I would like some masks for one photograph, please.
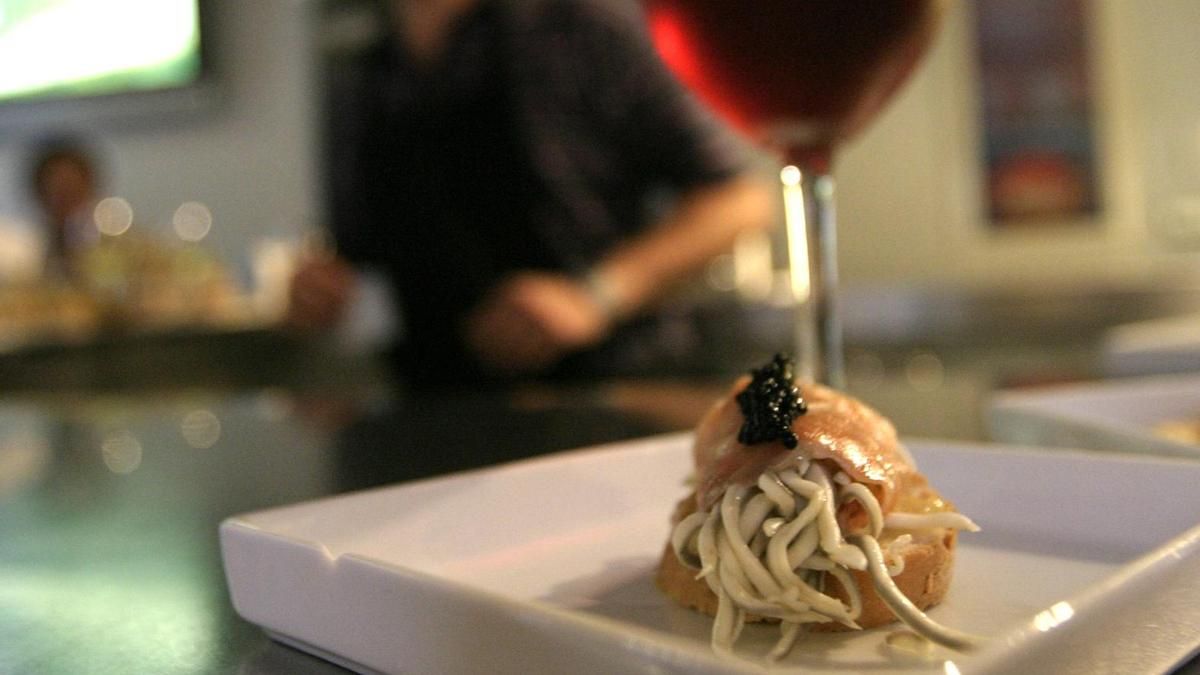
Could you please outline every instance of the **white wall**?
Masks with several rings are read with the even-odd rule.
[[[1200,54],[1194,32],[1200,24],[1200,4],[1191,0],[1093,0],[1093,52],[1098,95],[1096,106],[1105,211],[1097,227],[1062,227],[1000,232],[988,228],[983,207],[979,120],[969,2],[956,2],[939,39],[919,74],[881,119],[841,153],[837,163],[841,257],[844,282],[850,286],[913,281],[993,288],[1020,285],[1041,287],[1152,282],[1168,278],[1187,281],[1200,258],[1200,119]]]
[[[215,0],[212,36],[217,69],[215,97],[193,111],[177,110],[139,114],[131,112],[71,122],[66,130],[80,131],[99,140],[111,163],[109,187],[132,202],[138,227],[166,228],[174,209],[183,201],[198,200],[210,205],[215,221],[208,241],[231,264],[244,268],[249,247],[257,237],[267,234],[295,236],[319,220],[318,171],[315,140],[314,77],[316,58],[311,30],[314,8],[305,0]],[[25,195],[24,161],[30,143],[45,134],[64,130],[61,123],[50,124],[22,113],[20,120],[0,107],[0,219],[16,216],[28,219],[32,211]]]
[[[1098,228],[1054,228],[1040,233],[990,231],[984,221],[969,2],[957,2],[928,60],[903,94],[865,135],[848,146],[838,158],[841,265],[847,287],[904,283],[942,283],[990,288],[1016,284],[1055,285],[1143,283],[1163,275],[1187,275],[1200,259],[1200,86],[1200,54],[1193,31],[1200,23],[1200,3],[1193,0],[1093,0],[1099,124],[1106,208]],[[315,9],[306,0],[215,0],[222,102],[192,115],[166,115],[130,123],[96,123],[96,131],[108,142],[115,164],[114,186],[134,203],[143,222],[164,222],[181,200],[198,199],[210,204],[215,214],[213,242],[233,261],[239,263],[250,243],[262,233],[295,234],[320,220],[315,140],[314,43],[310,29]],[[11,130],[0,108],[0,216],[25,213],[20,162],[25,144],[44,130],[35,124]]]

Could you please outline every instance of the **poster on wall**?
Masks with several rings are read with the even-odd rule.
[[[1093,110],[1093,82],[1088,51],[1088,18],[1085,0],[980,0],[974,5],[983,110],[983,141],[987,188],[987,209],[993,228],[1004,229],[1098,222],[1099,203]]]

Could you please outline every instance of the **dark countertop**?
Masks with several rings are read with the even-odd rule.
[[[321,377],[305,370],[321,359],[281,353],[275,338],[259,335],[245,339],[233,350],[250,360],[210,380],[189,376],[103,388],[90,379],[72,386],[37,387],[33,381],[0,392],[0,673],[335,673],[343,670],[271,641],[259,629],[236,616],[227,596],[217,537],[218,523],[233,514],[565,449],[688,428],[730,381],[726,375],[624,380],[580,386],[547,386],[504,392],[458,392],[419,397],[383,387],[369,368],[325,367],[341,375]],[[1033,345],[1016,341],[893,344],[856,342],[848,350],[850,390],[890,415],[904,435],[982,439],[981,408],[989,392],[999,386],[1094,377],[1094,340],[1058,338]],[[269,357],[268,368],[237,378],[237,370]],[[160,369],[174,361],[162,347]]]
[[[346,395],[298,395],[279,389],[218,393],[201,391],[39,397],[0,404],[0,673],[320,673],[340,670],[275,643],[233,613],[226,590],[216,534],[221,519],[242,512],[584,445],[648,435],[675,426],[593,403],[563,404],[546,400],[546,391],[530,391],[521,401],[497,394],[446,395],[426,400],[382,400]]]

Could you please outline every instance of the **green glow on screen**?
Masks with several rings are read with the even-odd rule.
[[[191,83],[200,72],[199,21],[196,0],[0,0],[0,69],[0,101],[23,99],[88,95],[167,88]]]

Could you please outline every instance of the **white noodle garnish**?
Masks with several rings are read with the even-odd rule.
[[[919,514],[894,512],[887,515],[884,519],[884,526],[891,529],[935,529],[940,528],[955,529],[973,532],[977,532],[981,529],[968,517],[958,512],[946,511]]]
[[[866,535],[854,537],[868,559],[868,570],[879,596],[898,618],[910,628],[931,641],[953,649],[965,650],[979,646],[984,642],[984,638],[944,626],[934,621],[912,603],[899,589],[889,574],[879,544],[874,537]]]
[[[765,494],[760,493],[753,496],[746,504],[739,519],[739,529],[743,537],[750,538],[775,507],[775,503]]]
[[[842,488],[841,503],[851,499],[858,501],[863,507],[869,519],[870,533],[877,538],[885,527],[885,519],[877,500],[867,487],[860,483],[852,483]]]
[[[835,566],[826,572],[837,579],[848,596],[850,606],[849,613],[851,617],[856,619],[861,616],[863,605],[861,591],[847,570],[840,567]]]
[[[787,522],[784,518],[778,517],[768,518],[762,521],[761,532],[765,534],[768,537],[774,537],[782,526]]]
[[[694,512],[682,520],[672,531],[671,542],[672,548],[679,560],[689,567],[696,568],[700,565],[700,560],[696,552],[698,548],[696,537],[708,515],[701,512]],[[696,551],[693,550],[693,545],[696,545]]]
[[[791,649],[799,633],[800,628],[802,624],[797,622],[783,622],[781,625],[781,637],[777,644],[773,647],[767,655],[768,662],[775,662],[786,656]]]
[[[809,527],[804,529],[788,548],[788,564],[794,569],[801,566],[802,562],[808,558],[817,550],[819,543],[819,536],[815,527]]]
[[[698,551],[702,566],[695,578],[704,578],[712,592],[717,593],[719,585],[713,577],[719,563],[719,558],[716,541],[716,528],[718,521],[718,509],[712,509],[708,514],[698,536]]]
[[[846,544],[842,538],[841,531],[836,519],[834,491],[826,470],[817,463],[813,463],[805,478],[817,484],[830,496],[818,516],[817,522],[821,548],[836,562],[852,569],[864,570],[867,562],[861,551],[856,547]]]
[[[935,624],[902,595],[891,578],[904,570],[903,549],[912,543],[912,535],[904,534],[889,542],[885,554],[874,536],[885,527],[897,529],[979,529],[966,517],[953,512],[923,514],[895,513],[884,517],[874,494],[863,484],[834,479],[823,465],[804,459],[786,470],[765,472],[753,486],[730,485],[710,509],[683,518],[673,530],[670,543],[683,564],[696,569],[719,600],[712,636],[713,649],[730,654],[749,614],[780,621],[781,638],[767,656],[772,662],[787,654],[804,624],[835,621],[857,629],[863,603],[862,594],[848,570],[867,569],[881,598],[902,621],[934,642],[962,649],[976,644],[979,638]],[[869,534],[852,536],[852,542],[847,542],[836,519],[836,509],[850,499],[859,502],[867,516]],[[825,592],[826,578],[831,576],[844,588],[847,603]]]
[[[768,545],[766,561],[768,567],[780,587],[796,591],[799,600],[820,613],[840,619],[853,619],[839,600],[820,593],[806,584],[794,572],[788,556],[788,547],[792,540],[805,528],[810,528],[819,513],[824,507],[827,500],[824,494],[817,493],[801,513],[778,532]]]
[[[757,482],[759,488],[776,506],[782,517],[791,516],[795,510],[795,500],[793,495],[787,490],[774,473],[769,471],[761,474]]]
[[[740,632],[741,612],[731,600],[723,587],[718,586],[716,593],[718,600],[718,608],[713,622],[711,642],[713,649],[719,653],[726,653],[731,654],[737,631]]]
[[[778,595],[781,590],[757,557],[751,551],[745,540],[740,536],[738,510],[749,488],[742,486],[731,486],[726,492],[720,506],[722,530],[724,537],[720,540],[721,544],[728,543],[729,549],[753,586],[763,596]]]

